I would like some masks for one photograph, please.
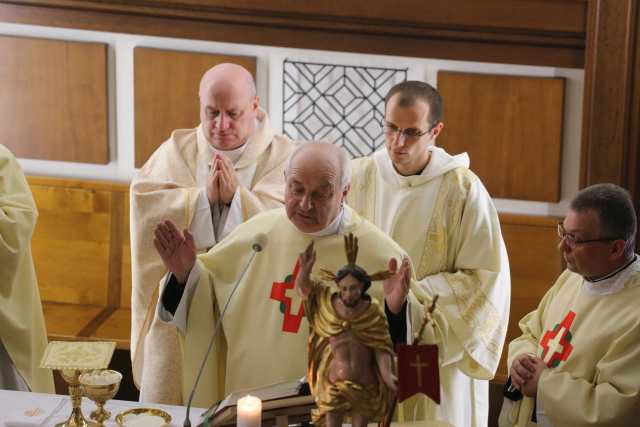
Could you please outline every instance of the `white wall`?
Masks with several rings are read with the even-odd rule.
[[[108,45],[109,136],[110,150],[110,162],[106,165],[99,165],[26,159],[19,159],[27,174],[128,182],[134,174],[134,105],[133,50],[137,46],[210,53],[257,56],[257,86],[262,105],[269,112],[272,125],[278,130],[282,122],[282,66],[284,59],[352,65],[408,68],[408,78],[426,81],[435,86],[438,70],[445,70],[566,78],[561,192],[562,198],[560,203],[531,202],[505,199],[495,199],[496,207],[502,212],[542,215],[564,215],[569,199],[578,189],[579,177],[580,139],[584,70],[547,67],[525,66],[387,56],[246,45],[126,34],[0,23],[0,35],[35,37],[104,43]]]

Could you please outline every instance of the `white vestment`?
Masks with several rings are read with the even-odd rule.
[[[239,184],[230,206],[210,205],[206,193],[206,182],[213,156],[216,152],[206,140],[201,127],[174,131],[169,139],[158,148],[140,170],[131,185],[131,203],[132,298],[131,354],[134,380],[141,390],[140,401],[177,404],[182,401],[179,388],[172,386],[180,380],[181,364],[178,334],[175,329],[160,322],[153,322],[159,282],[166,271],[153,245],[153,229],[160,222],[169,218],[181,228],[191,229],[198,249],[204,251],[221,240],[236,226],[259,212],[281,206],[284,194],[284,166],[295,145],[286,138],[275,134],[264,111],[260,111],[255,131],[241,148],[221,153],[232,161]]]
[[[12,153],[0,144],[0,388],[47,393],[55,393],[51,370],[40,368],[40,361],[47,345],[47,335],[35,270],[31,252],[31,240],[38,216],[36,205],[22,170]]]
[[[536,399],[525,397],[515,402],[505,397],[499,420],[500,427],[580,427],[584,426],[629,427],[640,425],[640,318],[637,307],[640,300],[640,261],[636,255],[636,260],[618,273],[602,281],[590,282],[579,275],[568,270],[562,273],[554,285],[544,296],[536,310],[526,315],[519,324],[523,334],[509,344],[508,367],[517,356],[526,352],[540,357],[548,364],[539,379]],[[535,405],[536,422],[531,421]]]
[[[352,207],[387,233],[407,251],[416,269],[417,284],[416,295],[432,298],[437,294],[440,298],[437,303],[440,363],[441,404],[437,405],[424,397],[408,401],[399,407],[399,420],[442,420],[457,426],[486,426],[488,415],[488,380],[493,377],[498,365],[507,329],[510,298],[510,275],[507,255],[500,228],[498,216],[490,197],[479,179],[469,169],[469,160],[466,154],[451,156],[441,148],[433,147],[428,165],[418,176],[403,176],[397,173],[385,148],[368,157],[354,160],[352,186],[348,199]]]
[[[288,219],[284,208],[265,212],[240,225],[222,242],[207,253],[200,256],[190,275],[173,316],[159,304],[157,318],[178,326],[184,337],[182,348],[184,364],[182,375],[182,393],[187,399],[216,324],[226,304],[230,299],[229,307],[222,321],[222,329],[209,356],[194,398],[194,406],[208,406],[232,392],[259,387],[303,377],[307,367],[307,346],[309,326],[300,297],[294,288],[295,278],[299,269],[297,262],[299,254],[314,240],[317,260],[311,277],[318,277],[321,269],[336,271],[346,263],[344,248],[344,234],[351,232],[359,239],[358,263],[367,271],[375,272],[386,269],[390,257],[400,259],[406,254],[397,244],[373,225],[345,206],[344,211],[325,232],[313,235],[300,232]],[[259,252],[230,300],[231,293],[251,253],[252,244],[257,233],[265,233],[269,239],[263,251]],[[423,315],[423,308],[410,292],[407,307],[408,334],[412,325],[419,325]],[[374,282],[367,292],[380,301],[384,299],[382,282]]]

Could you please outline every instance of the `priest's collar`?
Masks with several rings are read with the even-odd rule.
[[[230,160],[235,165],[240,158],[247,147],[246,141],[242,146],[231,150],[221,150],[217,149],[210,144],[207,144],[208,151],[212,157],[217,154],[223,155]],[[208,165],[211,167],[211,164]]]
[[[205,137],[202,123],[197,127],[197,135],[199,150],[202,156],[198,161],[201,161],[203,157],[209,157],[205,160],[208,164],[210,157],[214,154],[221,154],[230,159],[236,169],[248,167],[254,163],[271,142],[274,136],[274,133],[270,126],[268,116],[262,109],[259,109],[257,114],[254,132],[252,134],[242,146],[232,150],[219,150],[211,146]],[[202,149],[203,145],[208,149]]]
[[[321,237],[338,234],[345,228],[345,224],[349,224],[352,214],[351,209],[343,205],[333,221],[328,226],[323,229],[316,232],[308,233],[303,233],[315,237]]]
[[[440,147],[434,146],[429,148],[430,152],[430,160],[419,175],[404,176],[397,172],[389,156],[386,147],[380,150],[374,154],[374,158],[384,180],[389,183],[394,183],[400,187],[412,187],[420,185],[440,176],[453,169],[460,167],[469,168],[469,156],[465,153],[454,156],[452,156]]]
[[[634,273],[640,272],[640,260],[636,254],[634,258],[623,266],[604,276],[599,278],[584,278],[583,283],[583,288],[586,293],[593,295],[604,295],[616,293],[622,290],[630,275]]]

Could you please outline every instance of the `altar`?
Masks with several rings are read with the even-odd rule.
[[[66,421],[71,411],[71,401],[67,395],[62,395],[35,393],[0,390],[0,426],[7,427],[24,427],[37,426],[48,427]],[[104,424],[108,427],[116,427],[115,416],[120,413],[130,409],[144,407],[151,407],[163,410],[172,417],[171,426],[182,426],[186,411],[186,407],[156,404],[148,405],[143,403],[131,401],[109,400],[105,408],[112,412],[112,417]],[[95,408],[95,404],[87,398],[82,398],[82,411],[87,417]],[[196,425],[204,409],[200,408],[192,408],[190,414],[192,425]]]
[[[0,427],[33,427],[38,426],[51,427],[58,423],[66,421],[72,408],[69,396],[60,395],[0,390]],[[108,427],[116,427],[115,415],[130,409],[150,406],[164,411],[171,415],[172,419],[170,426],[182,426],[186,411],[185,407],[179,406],[154,404],[148,405],[139,402],[115,400],[109,400],[106,407],[113,415],[104,425]],[[401,423],[392,423],[392,427],[410,426],[433,427],[451,427],[449,423],[437,421]],[[192,425],[196,425],[205,409],[201,408],[192,408],[190,414]],[[89,414],[95,407],[95,403],[83,397],[82,402],[82,410],[84,414]]]

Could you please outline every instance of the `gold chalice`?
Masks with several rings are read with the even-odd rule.
[[[122,374],[113,370],[96,370],[81,374],[79,379],[84,395],[96,403],[97,409],[92,412],[90,416],[96,423],[91,425],[104,426],[104,422],[111,417],[111,413],[103,408],[105,403],[116,395],[122,379]]]
[[[79,376],[85,371],[78,369],[61,369],[60,372],[62,377],[69,385],[69,393],[72,403],[72,412],[69,418],[65,422],[57,424],[55,427],[90,427],[90,422],[85,419],[81,411],[82,390],[80,389]]]

